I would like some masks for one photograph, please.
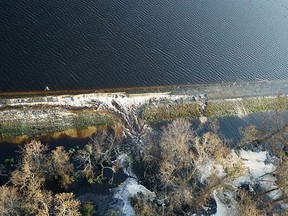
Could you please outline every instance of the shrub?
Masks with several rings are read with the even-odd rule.
[[[84,203],[82,207],[81,208],[81,212],[82,216],[92,216],[93,213],[95,213],[93,204],[89,202],[88,203]]]

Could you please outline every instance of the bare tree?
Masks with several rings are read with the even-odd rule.
[[[178,119],[167,125],[163,130],[160,143],[161,152],[160,173],[160,178],[162,182],[166,192],[166,196],[170,197],[170,203],[167,214],[172,214],[175,209],[181,210],[183,205],[188,205],[190,208],[194,203],[194,198],[193,191],[191,187],[190,182],[192,178],[195,171],[194,168],[194,156],[191,150],[194,136],[191,128],[191,124],[187,121],[182,119]]]
[[[73,164],[70,161],[70,157],[68,152],[66,152],[63,146],[57,146],[56,149],[51,152],[51,154],[52,164],[54,177],[57,179],[59,183],[62,188],[66,188],[67,186],[73,182],[73,178],[74,168]]]
[[[26,215],[40,215],[47,216],[51,215],[51,209],[53,197],[50,191],[42,190],[35,190],[26,194],[26,196],[22,197],[22,207],[24,210]]]
[[[80,201],[76,199],[75,198],[73,193],[61,193],[55,195],[54,204],[54,214],[57,216],[79,216],[81,215],[79,211],[80,203]]]
[[[113,177],[115,172],[120,168],[119,164],[117,160],[117,155],[119,155],[119,141],[113,135],[102,132],[93,137],[92,141],[84,147],[84,149],[78,151],[78,153],[76,156],[76,160],[79,164],[78,168],[79,168],[84,177],[91,183],[95,181],[101,181],[104,177],[104,170],[107,169],[111,170],[113,175],[110,181],[113,181]]]
[[[1,193],[0,200],[0,216],[16,216],[20,215],[21,210],[21,206],[20,199],[19,195],[16,189],[13,187],[2,186],[1,188],[0,186],[0,195]]]
[[[166,206],[165,214],[183,214],[183,212],[192,210],[196,212],[200,209],[202,209],[206,202],[212,195],[211,191],[220,185],[224,182],[224,178],[212,174],[204,183],[200,183],[198,170],[198,166],[204,165],[210,161],[220,164],[229,171],[229,176],[227,173],[227,181],[238,174],[236,171],[241,171],[242,164],[235,166],[235,164],[228,162],[231,151],[215,132],[207,132],[200,136],[193,131],[191,127],[191,123],[183,119],[177,119],[163,128],[159,144],[159,150],[153,153],[154,147],[153,149],[150,143],[145,150],[144,148],[144,161],[149,167],[152,164],[150,158],[153,160],[158,156],[159,160],[159,170],[154,172],[162,184],[162,188],[158,191],[165,200],[168,200],[169,205]]]
[[[160,143],[161,151],[161,163],[160,168],[161,178],[165,186],[174,186],[180,179],[184,179],[188,176],[182,176],[185,175],[192,171],[193,163],[193,154],[190,150],[192,144],[191,144],[193,137],[193,132],[190,127],[190,123],[182,119],[179,119],[174,121],[170,124],[167,127],[163,128],[162,138]]]
[[[48,147],[47,145],[43,145],[40,141],[36,141],[34,140],[29,143],[25,145],[24,149],[22,149],[22,153],[23,161],[26,161],[29,165],[29,169],[34,173],[40,173],[45,176],[49,175],[51,171],[50,169],[51,165],[51,162],[50,157],[46,156],[48,155]]]
[[[52,199],[51,192],[42,189],[45,182],[45,176],[47,176],[49,172],[49,159],[46,154],[47,147],[36,141],[32,141],[32,142],[26,145],[23,150],[21,163],[19,168],[12,173],[11,179],[13,184],[16,188],[22,198],[21,206],[26,214],[34,215],[49,215],[49,211],[51,204]]]

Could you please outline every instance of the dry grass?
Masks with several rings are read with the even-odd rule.
[[[174,120],[178,118],[183,118],[190,119],[197,118],[201,116],[199,109],[198,104],[194,103],[186,103],[184,104],[177,104],[163,105],[159,105],[156,107],[149,107],[144,109],[141,114],[141,119],[149,122],[152,123],[163,121],[163,120],[170,121]]]
[[[244,114],[254,113],[265,112],[273,110],[288,110],[288,97],[284,95],[279,95],[278,97],[272,98],[265,97],[253,98],[243,98],[239,100],[214,100],[208,101],[207,105],[203,113],[201,112],[198,103],[169,104],[167,105],[161,104],[156,107],[148,107],[144,109],[141,115],[141,119],[146,121],[150,123],[155,123],[163,121],[172,121],[178,118],[192,119],[200,117],[202,114],[207,117],[235,116]]]
[[[255,200],[249,193],[243,190],[239,189],[238,194],[237,192],[238,210],[239,216],[264,216],[267,214],[265,214],[260,210],[257,208]]]

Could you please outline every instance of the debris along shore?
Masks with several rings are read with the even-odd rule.
[[[28,93],[9,93],[0,95],[0,141],[21,142],[29,138],[41,137],[53,134],[57,138],[63,133],[71,137],[84,136],[88,136],[101,127],[113,127],[123,124],[125,127],[130,124],[127,115],[135,115],[137,120],[142,120],[153,123],[161,121],[172,120],[179,117],[192,119],[202,116],[227,116],[236,115],[240,116],[255,112],[263,112],[269,110],[281,109],[288,110],[288,100],[286,96],[288,93],[288,81],[259,81],[257,82],[229,83],[173,86],[146,87],[134,88],[118,89],[73,92],[65,94],[51,91]]]

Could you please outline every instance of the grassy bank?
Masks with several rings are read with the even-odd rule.
[[[47,104],[30,104],[22,105],[17,100],[13,106],[8,105],[1,108],[0,129],[0,141],[20,142],[18,140],[24,140],[28,138],[35,138],[45,136],[59,137],[62,133],[73,137],[82,136],[84,133],[90,135],[100,127],[111,127],[122,124],[121,117],[108,111],[99,111],[90,104],[95,103],[94,99],[98,97],[93,94],[93,97],[88,95],[85,99],[88,101],[83,100],[77,101],[81,96],[64,98],[60,98],[58,102]],[[134,95],[133,97],[137,98],[136,102],[143,101],[134,108],[141,110],[139,118],[149,123],[155,123],[163,121],[171,121],[178,118],[191,119],[198,118],[201,116],[211,117],[232,116],[244,116],[250,113],[261,112],[265,112],[271,110],[288,110],[288,96],[256,97],[246,97],[230,99],[211,99],[205,102],[203,98],[197,99],[202,101],[201,103],[190,99],[182,100],[173,100],[174,94],[169,100],[170,94],[166,94],[163,99],[155,100],[156,95],[149,95],[155,101],[151,103],[142,95]],[[118,99],[115,103],[116,98],[110,98],[113,107],[117,103],[121,104],[129,103],[131,107],[135,105],[130,96]],[[186,97],[192,94],[182,94]],[[203,111],[204,102],[207,105]],[[107,102],[104,100],[103,105]],[[116,111],[119,108],[115,107]]]
[[[4,120],[0,121],[0,142],[6,141],[13,142],[20,142],[28,138],[34,138],[46,136],[56,133],[61,134],[61,132],[68,135],[71,134],[72,130],[74,131],[73,136],[74,138],[76,133],[85,134],[85,130],[86,130],[92,127],[96,130],[97,128],[104,127],[112,127],[121,123],[121,119],[117,116],[111,113],[95,111],[91,110],[73,111],[68,111],[62,115],[53,115],[53,109],[49,110],[45,110],[45,112],[49,112],[52,114],[47,117],[40,117],[44,111],[35,109],[33,111],[35,115],[39,114],[39,118],[32,118],[26,115],[25,115],[20,119],[16,119]]]
[[[200,117],[200,113],[198,104],[194,103],[185,103],[183,104],[172,104],[168,106],[166,105],[159,105],[156,107],[148,107],[143,110],[141,114],[141,119],[147,121],[151,123],[163,121],[163,120],[167,121],[171,121],[177,118],[188,118],[188,119]]]
[[[243,115],[259,112],[264,112],[272,110],[288,110],[288,96],[279,96],[277,97],[267,97],[251,98],[219,100],[214,100],[208,101],[207,106],[203,114],[204,116],[209,117],[215,117]],[[180,118],[191,119],[200,117],[202,113],[199,108],[199,105],[195,102],[196,103],[179,104],[165,105],[161,105],[151,107],[147,107],[142,111],[141,115],[141,119],[146,121],[150,123],[154,123],[162,121],[171,121],[175,119]]]

